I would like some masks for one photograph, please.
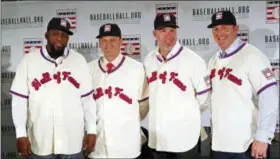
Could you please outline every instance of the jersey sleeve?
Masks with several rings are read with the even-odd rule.
[[[276,79],[271,66],[268,59],[260,52],[258,52],[255,54],[249,59],[247,60],[250,60],[249,65],[248,76],[251,83],[254,89],[256,94],[259,95],[261,92],[270,87],[277,84]]]
[[[88,96],[92,94],[93,92],[92,80],[90,79],[92,78],[90,74],[90,71],[88,63],[84,60],[83,61],[81,64],[81,69],[80,71],[82,72],[81,83],[80,90],[81,94],[81,98],[83,98]]]
[[[149,100],[148,93],[148,86],[145,70],[143,65],[143,69],[141,69],[141,74],[140,76],[141,80],[139,84],[139,97],[138,97],[140,117],[141,120],[144,120],[147,115],[149,111],[149,102],[148,98]]]
[[[195,90],[197,96],[202,95],[210,91],[211,89],[210,79],[210,75],[205,62],[203,59],[200,59],[196,65],[195,66],[193,70],[193,75],[192,80],[193,86]]]
[[[139,89],[139,94],[138,92],[139,96],[138,98],[140,103],[141,102],[142,102],[148,99],[148,88],[147,79],[145,74],[144,65],[141,69],[140,73],[140,77],[139,80],[140,78]]]
[[[11,88],[9,93],[12,95],[16,95],[16,96],[28,99],[29,95],[28,82],[28,55],[25,55],[22,59],[17,67],[15,76],[12,83]]]

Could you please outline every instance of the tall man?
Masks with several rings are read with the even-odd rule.
[[[120,28],[117,24],[108,23],[101,26],[99,30],[99,35],[95,38],[99,38],[99,45],[104,56],[89,63],[94,91],[93,97],[97,103],[97,142],[95,150],[89,155],[89,158],[137,158],[141,152],[141,130],[140,121],[141,119],[139,109],[143,106],[141,105],[148,102],[145,92],[144,94],[145,73],[143,65],[139,62],[127,56],[121,55],[122,36]],[[146,113],[141,113],[141,116],[145,116]]]
[[[82,55],[72,50],[66,48],[69,39],[69,35],[74,35],[70,30],[70,24],[67,20],[60,18],[52,18],[49,22],[45,36],[48,44],[42,48],[32,51],[24,56],[17,68],[15,77],[12,84],[10,92],[12,96],[12,115],[14,124],[16,129],[17,145],[18,150],[24,158],[37,159],[44,158],[83,159],[82,148],[89,152],[94,148],[95,142],[96,127],[95,120],[96,122],[95,102],[92,98],[93,90],[89,70],[86,61]],[[83,146],[84,131],[85,129],[87,134]]]
[[[144,61],[149,87],[149,141],[148,145],[152,149],[151,156],[154,159],[177,158],[191,158],[189,159],[199,158],[198,145],[201,127],[201,118],[200,107],[204,107],[208,100],[210,88],[209,77],[205,61],[194,52],[179,44],[177,37],[177,28],[176,17],[172,14],[162,14],[155,17],[153,34],[158,43],[158,48],[148,54]]]
[[[276,80],[271,69],[271,66],[266,56],[258,49],[252,45],[244,42],[238,38],[239,27],[233,14],[229,11],[216,12],[212,17],[212,23],[207,27],[212,29],[213,38],[220,48],[220,51],[212,57],[209,63],[209,69],[211,70],[212,96],[211,101],[212,112],[213,136],[212,143],[213,155],[215,159],[221,159],[230,158],[234,159],[257,158],[266,158],[268,145],[273,138],[276,124],[276,118],[278,110],[278,96],[276,84]],[[257,102],[252,99],[258,99]]]

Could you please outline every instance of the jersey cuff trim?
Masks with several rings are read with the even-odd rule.
[[[91,90],[91,91],[85,94],[81,95],[81,98],[85,97],[93,93],[94,91],[95,90]]]
[[[10,91],[9,90],[10,94],[18,96],[24,98],[28,99],[30,97],[25,95],[24,95],[11,90]]]
[[[210,91],[212,88],[211,87],[207,89],[196,93],[196,95],[201,95]]]
[[[258,95],[266,89],[274,85],[277,85],[277,82],[273,82],[271,83],[270,83],[261,88],[258,92],[257,90],[257,95]]]
[[[144,98],[140,100],[138,100],[139,104],[141,102],[143,102],[149,99],[149,97],[145,97],[147,98]]]

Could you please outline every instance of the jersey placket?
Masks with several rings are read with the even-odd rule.
[[[111,119],[112,121],[110,113],[111,112],[110,107],[110,102],[107,96],[106,95],[105,90],[109,87],[108,82],[111,75],[111,72],[106,72],[104,76],[103,82],[102,85],[104,92],[104,98],[102,98],[103,107],[104,123],[103,129],[104,129],[104,140],[105,145],[104,145],[106,153],[106,157],[110,156],[109,155],[109,147],[106,145],[110,145],[110,135],[111,131],[110,133],[111,124]]]
[[[52,59],[51,59],[46,50],[40,49],[41,54],[46,61],[48,61],[49,68],[49,72],[52,80],[49,84],[48,82],[48,87],[45,87],[48,100],[47,99],[45,107],[50,107],[52,122],[52,128],[53,126],[52,132],[48,132],[52,134],[53,143],[52,141],[52,149],[54,153],[60,152],[63,151],[63,146],[64,146],[62,141],[63,137],[62,127],[63,125],[61,107],[62,104],[60,95],[61,93],[61,73],[59,74],[61,67],[62,62],[64,58],[59,58],[56,63],[56,61]],[[69,50],[67,50],[68,52],[69,54]],[[52,101],[56,101],[55,103]]]
[[[54,68],[53,71],[53,77],[55,80],[55,82],[52,89],[49,91],[51,91],[53,96],[56,99],[53,101],[57,101],[56,103],[52,104],[53,116],[54,123],[53,127],[54,143],[54,150],[58,152],[64,151],[63,150],[63,134],[64,132],[62,130],[63,124],[63,120],[61,107],[62,103],[60,94],[62,94],[62,81],[63,83],[62,77],[63,79],[61,72],[62,72],[61,68],[63,64],[56,63]]]
[[[156,89],[158,90],[156,100],[156,122],[156,147],[160,148],[164,147],[164,143],[163,139],[159,133],[166,131],[161,129],[161,124],[164,123],[164,118],[163,120],[162,114],[166,112],[164,112],[165,108],[161,106],[163,105],[166,103],[168,103],[168,98],[165,97],[165,94],[169,92],[163,90],[167,90],[171,89],[168,87],[170,86],[168,82],[167,74],[166,73],[165,80],[165,81],[159,77],[165,73],[163,72],[168,72],[168,65],[171,64],[167,61],[162,61],[158,66],[157,73],[158,71],[158,79],[155,84],[156,84]],[[162,89],[157,89],[160,88]],[[163,102],[164,104],[162,104]]]
[[[109,108],[105,105],[110,104],[106,101],[108,101],[105,91],[107,88],[108,87],[107,82],[111,74],[106,71],[107,70],[105,66],[104,68],[101,61],[101,58],[98,62],[99,67],[101,72],[101,78],[99,84],[96,85],[97,88],[101,88],[102,95],[98,100],[99,106],[100,104],[99,110],[100,118],[103,120],[99,121],[99,124],[103,124],[100,127],[101,130],[100,135],[103,136],[101,143],[103,146],[101,149],[101,151],[105,150],[106,157],[108,157],[108,147],[106,146],[109,142],[110,144],[110,139],[108,138],[110,131],[110,114],[107,113],[110,112]]]
[[[166,143],[162,137],[157,133],[164,132],[167,130],[162,130],[162,126],[161,123],[165,124],[162,114],[165,113],[165,108],[161,105],[169,104],[168,99],[169,96],[166,97],[166,93],[169,93],[169,91],[165,91],[172,89],[168,77],[169,69],[172,68],[172,63],[175,57],[176,58],[178,56],[183,49],[182,45],[175,54],[168,54],[167,59],[165,60],[160,56],[158,54],[157,59],[157,69],[158,79],[156,83],[157,90],[156,104],[154,105],[158,105],[162,107],[156,107],[156,147],[158,147],[161,149],[163,148]],[[161,78],[159,77],[162,76]],[[160,88],[162,89],[157,89]],[[160,104],[163,103],[165,104]]]

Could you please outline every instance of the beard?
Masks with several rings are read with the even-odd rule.
[[[65,46],[57,47],[54,45],[49,43],[49,51],[48,52],[51,58],[56,59],[64,54]]]

